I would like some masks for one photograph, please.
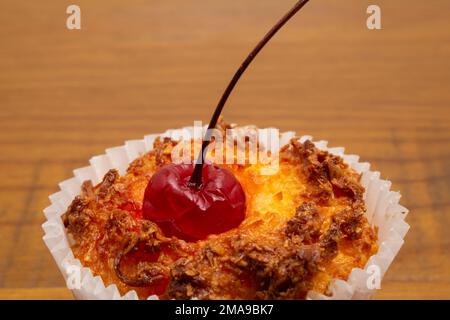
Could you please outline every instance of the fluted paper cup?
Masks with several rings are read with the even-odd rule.
[[[180,129],[173,129],[161,134],[146,135],[144,139],[126,141],[124,145],[107,149],[105,154],[92,157],[88,166],[74,170],[74,177],[59,183],[60,191],[49,196],[51,205],[44,210],[46,221],[42,226],[45,234],[43,239],[53,257],[69,288],[76,299],[91,299],[135,300],[139,297],[133,289],[122,296],[115,284],[106,287],[101,277],[93,274],[89,268],[82,266],[79,260],[74,257],[61,217],[75,197],[80,194],[82,183],[87,180],[91,180],[93,184],[99,183],[108,170],[115,168],[120,174],[124,174],[130,162],[153,148],[153,143],[158,136],[166,137],[182,136],[182,132],[186,130],[192,131],[193,127],[187,127]],[[313,141],[311,136],[303,136],[298,139],[303,142],[308,139],[314,142],[317,148],[326,151],[343,158],[344,162],[361,175],[361,183],[365,189],[364,199],[366,204],[366,217],[373,226],[377,227],[378,235],[378,252],[369,258],[364,268],[354,268],[350,273],[347,280],[335,279],[330,282],[327,295],[311,291],[307,294],[307,299],[370,299],[377,288],[379,283],[403,244],[409,226],[405,221],[408,210],[399,203],[401,193],[390,190],[391,182],[380,178],[380,172],[370,170],[370,164],[365,162],[359,162],[359,156],[345,154],[342,147],[328,147],[327,141]],[[287,144],[295,136],[294,132],[281,133],[280,146]],[[149,296],[150,301],[159,298],[156,296]]]

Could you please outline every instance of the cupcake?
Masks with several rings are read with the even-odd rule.
[[[340,148],[327,149],[325,141],[313,143],[310,137],[293,137],[293,132],[281,134],[278,168],[275,174],[262,174],[271,163],[217,164],[209,162],[210,166],[222,168],[237,178],[245,195],[245,218],[236,225],[223,232],[198,218],[191,223],[200,231],[185,232],[181,223],[175,227],[178,233],[166,225],[166,221],[152,221],[144,211],[146,189],[152,176],[173,166],[174,150],[187,141],[170,139],[185,130],[171,130],[164,134],[147,136],[144,140],[130,141],[121,147],[108,149],[106,155],[91,158],[91,166],[75,170],[75,178],[60,183],[62,191],[50,197],[52,205],[45,210],[48,220],[43,226],[46,233],[44,239],[66,279],[73,281],[74,270],[79,270],[79,287],[72,288],[77,298],[104,298],[217,299],[288,299],[321,298],[367,298],[376,288],[379,281],[402,244],[408,226],[404,221],[406,209],[398,204],[399,194],[389,191],[390,183],[379,179],[379,174],[368,171],[368,164],[357,162],[358,156],[345,156]],[[236,161],[240,148],[236,147],[234,157]],[[209,156],[216,150],[213,143]],[[259,142],[257,151],[265,147]]]
[[[124,146],[108,149],[105,154],[91,159],[91,165],[74,171],[75,177],[60,183],[61,191],[49,197],[53,205],[43,210],[48,220],[43,226],[45,233],[44,240],[76,298],[85,299],[327,299],[367,298],[379,287],[382,277],[403,243],[403,239],[409,227],[404,221],[407,210],[398,203],[400,195],[389,190],[391,182],[380,180],[379,172],[371,172],[367,163],[359,163],[357,156],[343,154],[343,148],[328,148],[325,141],[314,142],[310,136],[297,137],[291,132],[279,134],[277,130],[230,126],[219,120],[224,104],[244,71],[273,35],[309,1],[300,0],[263,38],[244,61],[227,87],[200,141],[195,136],[196,128],[185,128],[126,142]]]

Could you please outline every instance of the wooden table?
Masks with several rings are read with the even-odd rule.
[[[73,169],[86,165],[89,158],[125,141],[170,128],[193,124],[194,120],[207,121],[225,85],[240,62],[266,30],[293,4],[294,0],[248,0],[236,1],[180,0],[162,1],[76,0],[82,11],[82,29],[69,31],[65,27],[67,1],[49,1],[3,0],[0,6],[0,151],[0,298],[70,298],[61,276],[41,239],[42,209],[49,204],[48,195],[57,191],[57,183],[70,177]],[[238,123],[277,127],[328,140],[332,146],[346,146],[346,152],[359,154],[386,178],[393,180],[393,188],[403,193],[402,204],[411,210],[407,219],[411,227],[404,246],[387,274],[377,298],[450,299],[450,183],[450,42],[449,1],[366,0],[326,1],[313,0],[280,33],[255,61],[230,99],[225,112],[226,120]],[[382,9],[382,30],[367,30],[366,25],[366,7],[374,2]]]

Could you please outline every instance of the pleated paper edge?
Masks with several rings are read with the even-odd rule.
[[[133,289],[122,296],[115,284],[106,287],[100,276],[94,276],[89,268],[82,266],[79,260],[74,257],[64,226],[60,217],[66,210],[76,195],[80,193],[81,184],[86,180],[91,180],[95,184],[99,183],[104,175],[109,169],[116,168],[120,174],[124,174],[130,162],[152,149],[154,140],[159,136],[172,136],[174,132],[179,133],[185,130],[192,132],[192,126],[179,129],[169,130],[164,133],[147,135],[144,139],[126,141],[124,145],[107,149],[105,154],[92,157],[88,166],[74,170],[74,177],[59,183],[60,191],[49,196],[51,205],[43,210],[47,220],[42,226],[44,233],[43,239],[54,259],[66,282],[67,287],[71,290],[76,299],[125,300],[137,300],[138,296]],[[320,149],[341,157],[350,167],[361,174],[361,183],[366,189],[364,196],[367,208],[366,215],[370,223],[378,228],[378,238],[379,250],[375,255],[371,256],[363,269],[359,268],[353,268],[347,280],[335,279],[331,281],[326,295],[312,291],[308,292],[307,299],[319,299],[323,300],[334,299],[370,299],[373,295],[390,265],[404,243],[404,237],[409,229],[409,225],[405,221],[408,210],[399,203],[401,194],[390,190],[391,182],[380,178],[380,173],[376,171],[370,171],[370,164],[366,162],[359,162],[359,155],[346,155],[342,147],[328,147],[328,142],[323,140],[314,142],[311,136],[304,135],[298,139],[302,142],[309,139]],[[295,136],[295,132],[290,131],[281,134],[280,147],[286,144]],[[150,296],[148,300],[156,300],[158,296]]]

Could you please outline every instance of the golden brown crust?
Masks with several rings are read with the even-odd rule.
[[[260,176],[258,165],[231,165],[226,167],[235,174],[245,190],[248,204],[246,218],[239,228],[193,243],[188,243],[178,239],[165,237],[156,224],[142,219],[142,201],[145,188],[152,174],[160,167],[171,162],[170,154],[176,142],[166,139],[157,139],[152,151],[140,157],[131,163],[125,176],[120,177],[116,170],[109,171],[99,185],[84,184],[81,195],[75,198],[63,217],[64,224],[74,240],[73,251],[83,264],[91,268],[94,274],[101,275],[106,284],[116,283],[122,293],[135,288],[141,298],[157,293],[161,298],[186,299],[196,297],[206,299],[303,299],[310,289],[325,293],[329,280],[335,277],[345,279],[352,268],[363,266],[371,255],[377,250],[375,230],[369,225],[364,215],[365,209],[363,198],[364,189],[359,182],[359,175],[348,168],[341,158],[319,150],[309,141],[301,143],[294,139],[280,151],[280,172],[270,177]]]

